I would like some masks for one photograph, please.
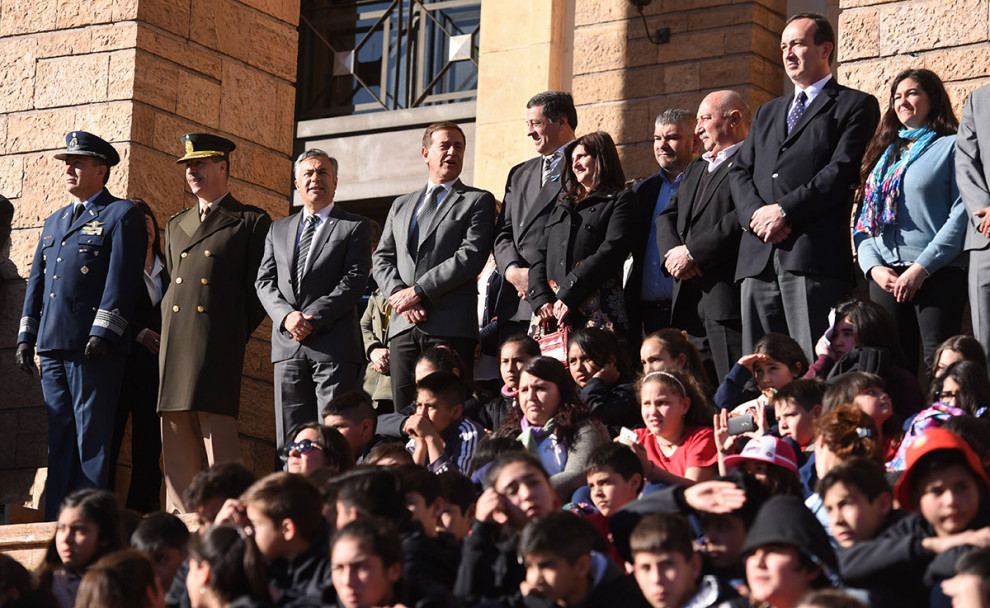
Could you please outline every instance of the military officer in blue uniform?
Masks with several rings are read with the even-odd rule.
[[[59,503],[68,492],[83,487],[106,487],[109,475],[109,446],[125,357],[132,341],[128,321],[143,283],[142,269],[147,239],[143,213],[131,203],[113,196],[105,188],[111,167],[121,160],[112,145],[95,135],[76,130],[66,135],[67,149],[54,157],[65,162],[64,181],[74,201],[47,217],[31,268],[19,330],[16,357],[19,366],[28,373],[35,373],[35,348],[39,354],[41,379],[48,417],[48,472],[46,486],[45,515],[50,521],[57,516]]]

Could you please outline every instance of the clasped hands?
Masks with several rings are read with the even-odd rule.
[[[417,295],[414,287],[407,287],[397,291],[390,296],[388,300],[394,311],[402,315],[405,320],[410,323],[418,323],[426,320],[427,316],[426,310],[421,303],[421,298]]]
[[[900,275],[890,267],[878,265],[870,268],[869,275],[880,288],[894,295],[897,302],[901,303],[911,301],[927,277],[927,271],[919,264],[913,263]]]
[[[664,254],[665,262],[665,267],[671,276],[679,280],[687,280],[693,278],[702,276],[703,274],[701,270],[694,261],[690,259],[686,245],[681,245],[671,249]]]
[[[757,210],[751,217],[750,226],[751,231],[758,237],[765,242],[773,244],[778,244],[784,241],[791,233],[791,229],[786,218],[782,215],[779,205],[776,204],[772,205],[766,205]]]

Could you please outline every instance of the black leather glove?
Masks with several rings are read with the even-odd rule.
[[[97,336],[90,336],[85,348],[84,354],[88,358],[92,359],[105,356],[109,351],[111,345],[109,341]]]
[[[15,355],[18,366],[25,372],[33,376],[37,368],[34,359],[35,351],[34,346],[28,343],[21,342],[23,343],[18,343]]]

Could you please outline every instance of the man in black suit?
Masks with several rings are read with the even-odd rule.
[[[682,182],[684,168],[697,157],[700,149],[700,141],[695,132],[695,115],[686,109],[672,108],[660,113],[655,122],[654,153],[660,169],[656,174],[638,183],[633,188],[639,199],[637,218],[638,230],[632,247],[633,261],[631,273],[625,285],[625,293],[633,340],[631,346],[637,349],[640,333],[647,335],[671,325],[671,308],[673,293],[673,280],[663,275],[663,250],[658,249],[656,218],[667,206]]]
[[[408,405],[415,399],[414,366],[419,355],[432,346],[443,344],[455,350],[464,362],[466,375],[470,375],[479,338],[477,278],[490,254],[494,236],[496,209],[492,193],[463,185],[458,178],[462,170],[466,136],[455,123],[441,122],[430,125],[425,131],[421,154],[429,169],[429,182],[417,191],[397,198],[389,211],[379,245],[373,255],[373,276],[393,307],[388,330],[393,399],[397,410]]]
[[[359,337],[357,305],[366,287],[371,267],[371,235],[370,220],[343,211],[333,200],[337,184],[337,161],[321,150],[311,149],[303,152],[294,164],[295,185],[305,207],[300,213],[274,222],[268,232],[264,254],[255,283],[259,299],[272,320],[272,361],[274,365],[277,446],[280,450],[291,442],[294,429],[301,424],[320,420],[320,412],[334,397],[356,388],[363,352]]]
[[[525,331],[532,314],[532,308],[526,300],[529,267],[537,260],[537,248],[551,210],[561,191],[561,163],[565,146],[575,138],[577,116],[571,94],[547,90],[532,97],[527,104],[527,136],[532,139],[539,155],[512,168],[509,173],[502,209],[497,224],[494,248],[494,256],[500,273],[516,289],[520,302],[510,322],[502,325],[504,336]]]
[[[664,257],[664,273],[675,278],[671,314],[673,326],[686,331],[690,340],[702,353],[712,381],[718,383],[742,355],[742,342],[739,307],[739,292],[734,276],[741,233],[727,176],[734,162],[733,158],[748,133],[750,114],[744,99],[735,91],[724,90],[708,94],[699,106],[696,131],[706,151],[703,156],[691,162],[684,170],[681,187],[656,220],[657,244]]]
[[[748,353],[757,339],[768,332],[788,333],[813,358],[815,342],[828,327],[828,311],[847,294],[853,274],[850,242],[850,207],[864,151],[879,121],[879,106],[874,96],[839,85],[831,76],[830,63],[835,47],[835,34],[825,17],[810,12],[791,16],[784,29],[781,46],[785,71],[795,86],[795,92],[762,105],[755,113],[750,133],[730,172],[730,182],[740,224],[743,229],[736,278],[741,281],[743,348]]]

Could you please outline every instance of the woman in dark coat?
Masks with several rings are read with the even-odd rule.
[[[613,140],[607,133],[599,131],[582,136],[566,147],[563,176],[563,192],[551,212],[543,238],[539,246],[539,258],[530,270],[528,298],[541,321],[567,322],[574,328],[592,326],[612,330],[622,337],[628,334],[629,326],[622,289],[623,264],[630,250],[630,236],[634,231],[635,195],[624,188],[625,178]]]
[[[115,413],[115,421],[111,448],[114,463],[111,467],[111,483],[129,415],[131,419],[131,457],[132,469],[126,507],[144,513],[160,510],[160,494],[162,475],[159,465],[161,453],[160,418],[157,412],[159,377],[158,357],[162,324],[160,302],[170,283],[168,272],[165,268],[158,223],[153,212],[143,199],[130,199],[144,214],[149,237],[144,266],[144,282],[138,296],[131,322],[134,339],[126,364],[119,398]]]

